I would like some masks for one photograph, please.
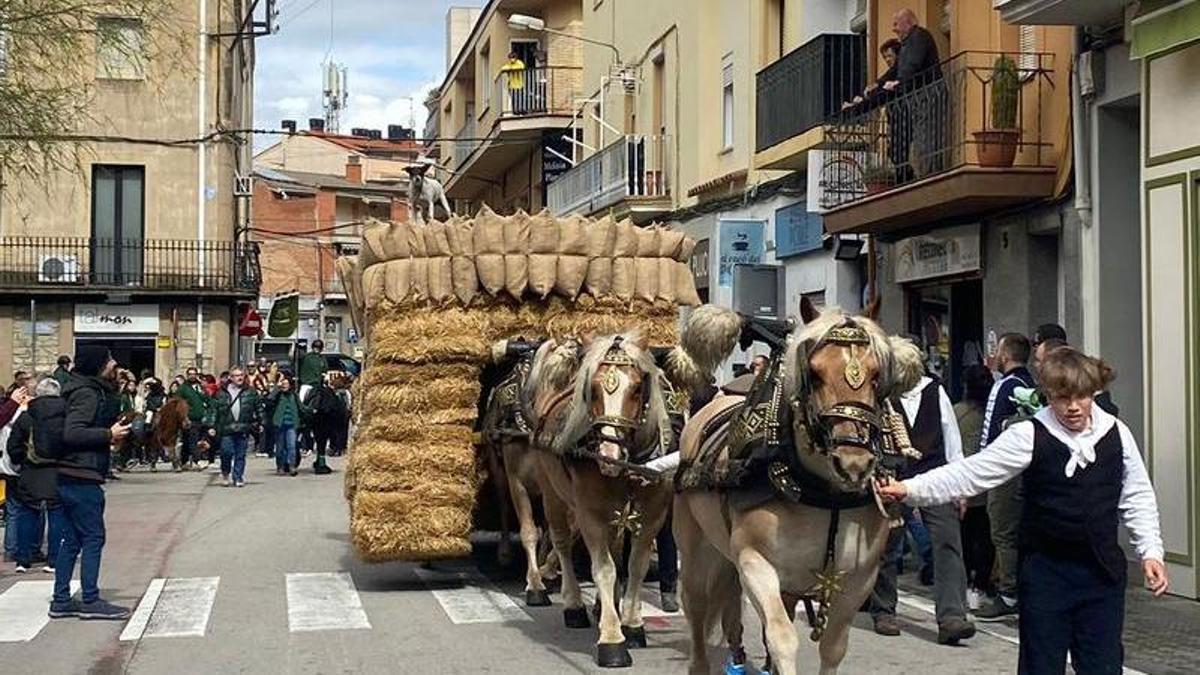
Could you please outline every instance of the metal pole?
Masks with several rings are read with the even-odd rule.
[[[36,373],[37,369],[37,334],[36,299],[30,298],[30,320],[31,342],[31,373]]]

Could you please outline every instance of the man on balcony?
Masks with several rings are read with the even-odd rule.
[[[896,13],[893,20],[893,29],[901,43],[894,79],[883,83],[884,90],[902,97],[901,105],[893,108],[895,113],[889,123],[894,127],[889,136],[889,156],[895,168],[897,185],[909,182],[919,176],[939,171],[944,161],[941,154],[945,149],[943,139],[948,120],[946,114],[946,96],[937,45],[929,31],[920,25],[915,12],[906,8]],[[912,144],[916,146],[915,155],[911,154]]]
[[[519,57],[516,51],[511,51],[508,56],[508,60],[501,68],[501,73],[504,75],[509,96],[509,108],[508,112],[519,115],[525,113],[524,97],[525,91],[525,73],[526,65]]]

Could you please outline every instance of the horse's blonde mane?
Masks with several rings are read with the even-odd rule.
[[[604,358],[619,338],[621,348],[634,362],[644,376],[644,386],[651,387],[645,423],[637,430],[635,442],[640,446],[670,430],[670,422],[667,412],[666,401],[659,375],[659,370],[650,352],[637,346],[638,333],[632,332],[595,339],[586,349],[574,378],[574,391],[569,408],[569,412],[562,429],[555,440],[555,450],[561,453],[570,450],[591,430],[592,379]]]
[[[785,361],[787,377],[787,391],[795,392],[797,368],[808,366],[799,362],[801,346],[806,343],[815,344],[832,329],[850,320],[867,333],[870,343],[868,347],[874,355],[879,367],[879,391],[886,394],[891,391],[896,376],[892,345],[887,335],[876,322],[866,317],[848,315],[842,309],[834,307],[825,311],[817,318],[803,326],[789,337]]]

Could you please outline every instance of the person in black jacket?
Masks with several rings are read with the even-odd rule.
[[[21,467],[15,491],[10,497],[21,502],[25,509],[36,513],[45,509],[49,525],[47,564],[42,571],[53,572],[65,525],[57,494],[57,470],[53,461],[62,447],[62,433],[65,415],[65,403],[60,396],[61,384],[52,376],[45,376],[36,385],[34,399],[28,403],[27,411],[13,422],[7,445],[7,452],[12,462]],[[42,519],[35,517],[22,518],[18,535],[19,567],[29,568],[42,536]]]
[[[937,44],[929,31],[920,25],[915,12],[906,8],[896,13],[893,19],[893,30],[901,42],[895,70],[895,78],[882,84],[885,92],[901,94],[905,100],[889,109],[894,119],[889,122],[894,128],[889,130],[889,156],[895,166],[897,184],[907,183],[922,175],[940,170],[948,124],[947,113],[947,93],[944,84]],[[915,143],[917,157],[910,160],[909,151]]]
[[[62,393],[66,403],[63,436],[63,449],[59,458],[58,495],[67,524],[57,561],[54,592],[49,611],[50,618],[78,617],[82,619],[124,620],[130,616],[129,610],[99,599],[98,583],[101,555],[105,539],[104,511],[105,499],[102,486],[108,474],[112,447],[130,435],[130,425],[117,423],[120,401],[115,382],[117,365],[104,345],[84,345],[78,351],[74,370]],[[77,604],[71,598],[70,583],[77,557],[80,559],[80,579],[82,587],[82,604]]]

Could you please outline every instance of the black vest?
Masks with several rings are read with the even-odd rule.
[[[1096,460],[1085,468],[1078,468],[1070,479],[1065,474],[1065,467],[1071,455],[1069,448],[1035,419],[1033,423],[1035,432],[1032,459],[1022,478],[1024,501],[1020,540],[1022,551],[1075,560],[1094,561],[1116,582],[1125,578],[1126,560],[1118,542],[1119,504],[1124,472],[1123,449],[1117,424],[1095,445]]]
[[[940,387],[936,381],[930,381],[922,391],[915,422],[910,423],[898,399],[893,404],[904,419],[913,448],[922,454],[922,458],[914,462],[910,462],[898,472],[901,479],[910,478],[946,464],[939,393]]]

